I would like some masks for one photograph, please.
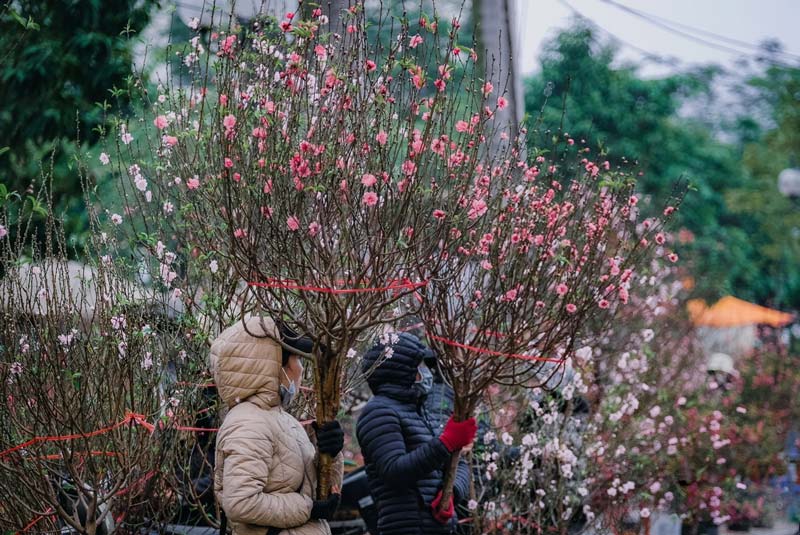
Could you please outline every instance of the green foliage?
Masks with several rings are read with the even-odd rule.
[[[42,185],[42,176],[51,173],[57,202],[55,210],[64,217],[69,235],[77,235],[86,229],[87,219],[82,203],[80,178],[73,165],[78,151],[75,140],[90,144],[97,140],[111,102],[118,108],[127,106],[127,100],[114,98],[108,89],[124,86],[131,74],[132,56],[130,39],[147,24],[151,7],[157,4],[157,0],[80,0],[69,2],[54,0],[20,0],[8,4],[0,13],[0,128],[2,134],[0,145],[0,181],[11,191],[35,191]]]
[[[786,115],[785,125],[778,121],[779,132],[795,132],[795,144],[787,144],[786,133],[762,133],[757,118],[743,117],[737,122],[736,135],[749,142],[743,157],[741,144],[720,142],[711,128],[698,119],[686,118],[683,110],[696,111],[702,98],[709,96],[718,68],[708,67],[657,79],[642,79],[634,66],[618,66],[613,48],[600,42],[591,29],[578,25],[552,39],[541,58],[541,72],[527,81],[526,112],[535,117],[542,111],[544,124],[558,124],[563,114],[563,130],[575,138],[598,144],[612,165],[634,160],[642,172],[640,186],[657,200],[665,198],[679,178],[688,179],[694,191],[689,193],[676,219],[678,248],[695,281],[696,295],[712,300],[731,293],[746,299],[769,302],[784,294],[793,296],[791,302],[800,306],[799,280],[785,281],[778,261],[788,262],[785,244],[791,228],[797,227],[796,212],[787,211],[788,201],[779,196],[775,184],[777,173],[786,166],[789,145],[797,152],[798,113],[797,88],[792,93],[787,87],[787,75],[773,72],[763,80],[753,80],[765,93],[764,103],[776,117]],[[791,258],[797,259],[796,241]],[[793,115],[787,113],[787,106],[793,106]]]
[[[777,189],[777,177],[785,168],[800,166],[800,69],[771,67],[763,75],[748,80],[748,86],[756,91],[757,99],[769,109],[770,126],[755,139],[743,136],[743,149],[742,164],[751,177],[747,183],[726,193],[726,199],[731,209],[739,218],[741,225],[748,235],[758,237],[756,244],[758,255],[754,260],[754,269],[763,276],[757,280],[759,294],[773,296],[777,306],[800,306],[800,273],[796,268],[800,259],[800,204],[781,195]]]

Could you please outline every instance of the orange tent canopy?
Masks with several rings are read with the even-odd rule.
[[[718,327],[733,327],[760,324],[768,325],[774,327],[780,327],[792,323],[794,315],[754,304],[731,296],[726,296],[709,308],[702,299],[689,300],[687,307],[691,321],[697,326]]]

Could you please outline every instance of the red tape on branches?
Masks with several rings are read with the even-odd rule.
[[[119,456],[120,452],[108,451],[92,450],[87,452],[74,452],[74,455],[78,457],[96,457],[100,456],[111,457]],[[32,459],[37,460],[58,460],[63,458],[63,454],[59,453],[60,454],[54,454],[46,455],[42,456],[32,457]]]
[[[33,438],[16,446],[0,452],[0,460],[12,453],[39,443],[66,441],[82,438],[88,438],[107,433],[130,422],[136,421],[136,423],[141,423],[135,420],[140,417],[144,422],[144,416],[128,413],[122,421],[97,430],[86,433],[80,433],[56,436],[41,436]]]
[[[159,472],[155,471],[151,471],[146,473],[143,477],[133,482],[132,484],[117,491],[114,495],[118,497],[126,495],[137,487],[139,487],[155,476]],[[21,530],[15,533],[18,535],[26,533],[42,520],[54,514],[53,509],[49,508],[44,514],[36,518],[30,522]]]
[[[144,415],[129,412],[124,419],[116,423],[91,432],[56,436],[39,436],[0,452],[0,460],[12,453],[40,443],[57,442],[92,437],[107,433],[127,423],[132,423],[143,427],[152,433],[156,428],[156,426],[148,422]],[[172,429],[177,431],[196,432],[217,432],[219,428],[205,428],[179,425],[173,426],[160,425],[159,428],[164,429]],[[116,452],[98,451],[82,452],[91,456],[112,456],[119,454]],[[35,459],[52,460],[61,458],[61,454],[55,454],[42,457],[35,457]],[[314,423],[314,419],[306,420],[299,422],[304,426]]]
[[[437,336],[427,331],[427,336],[442,343],[470,351],[489,355],[513,358],[522,360],[546,362],[563,363],[565,359],[552,357],[542,357],[513,353],[507,353],[481,348],[458,342]]]
[[[19,534],[28,532],[32,528],[39,522],[44,519],[54,514],[53,509],[48,507],[48,510],[42,515],[29,522],[21,531],[17,531],[15,535],[19,535]]]
[[[269,279],[264,282],[249,282],[248,285],[256,287],[271,288],[295,290],[334,294],[350,294],[376,292],[382,292],[406,289],[413,290],[427,285],[428,281],[415,282],[405,279],[390,281],[387,286],[379,287],[348,287],[342,288],[318,287],[299,284],[295,281],[283,279]]]

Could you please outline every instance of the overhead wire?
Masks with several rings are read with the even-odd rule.
[[[606,28],[600,25],[594,20],[585,15],[566,0],[556,0],[570,10],[576,16],[588,22],[594,27],[598,29],[610,37],[614,41],[631,49],[635,50],[647,58],[660,63],[676,64],[679,60],[674,57],[665,59],[664,55],[652,52],[621,38]]]
[[[602,1],[641,17],[653,19],[661,22],[664,24],[677,27],[734,45],[752,49],[761,52],[765,51],[763,45],[752,43],[713,32],[650,13],[639,10],[619,3],[613,0],[602,0]],[[774,53],[795,59],[800,60],[800,55],[788,51],[776,50]]]
[[[662,20],[668,20],[653,16],[641,11],[629,7],[611,0],[600,0],[603,2],[643,20],[664,30],[711,48],[765,62],[784,67],[797,67],[783,61],[759,55],[723,44],[711,41],[707,39],[677,28],[672,26],[682,26],[686,28],[692,28],[673,21],[667,22],[662,22]],[[783,53],[783,55],[787,55],[794,59],[800,60],[800,57],[790,53]],[[716,35],[730,41],[736,40],[701,30],[710,35]],[[741,41],[751,48],[759,48],[758,45]],[[693,29],[694,32],[699,29]]]

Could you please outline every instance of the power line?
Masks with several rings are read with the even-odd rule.
[[[594,27],[600,30],[609,36],[612,40],[621,44],[638,52],[647,58],[652,59],[660,63],[667,63],[674,64],[678,61],[677,58],[672,58],[664,60],[662,55],[644,49],[617,36],[617,35],[600,25],[595,21],[586,16],[566,0],[556,0],[569,9],[574,14],[580,18],[588,22]]]
[[[737,46],[739,46],[763,52],[764,50],[763,46],[734,38],[689,25],[663,17],[632,8],[618,3],[613,0],[601,0],[638,16],[654,19],[666,24],[680,28],[713,38]],[[776,50],[776,54],[784,55],[794,59],[800,60],[800,55],[788,51]]]
[[[752,59],[761,60],[784,67],[794,67],[794,66],[777,60],[756,56],[749,52],[729,46],[714,42],[671,26],[669,24],[680,25],[680,23],[671,22],[666,23],[653,16],[618,3],[611,0],[600,0],[604,2],[665,30],[708,47],[713,48],[729,53],[746,56]],[[794,59],[800,59],[800,56],[788,53],[782,53],[790,56]],[[757,47],[757,45],[746,43],[747,47]],[[731,38],[720,36],[730,41],[735,41]]]

